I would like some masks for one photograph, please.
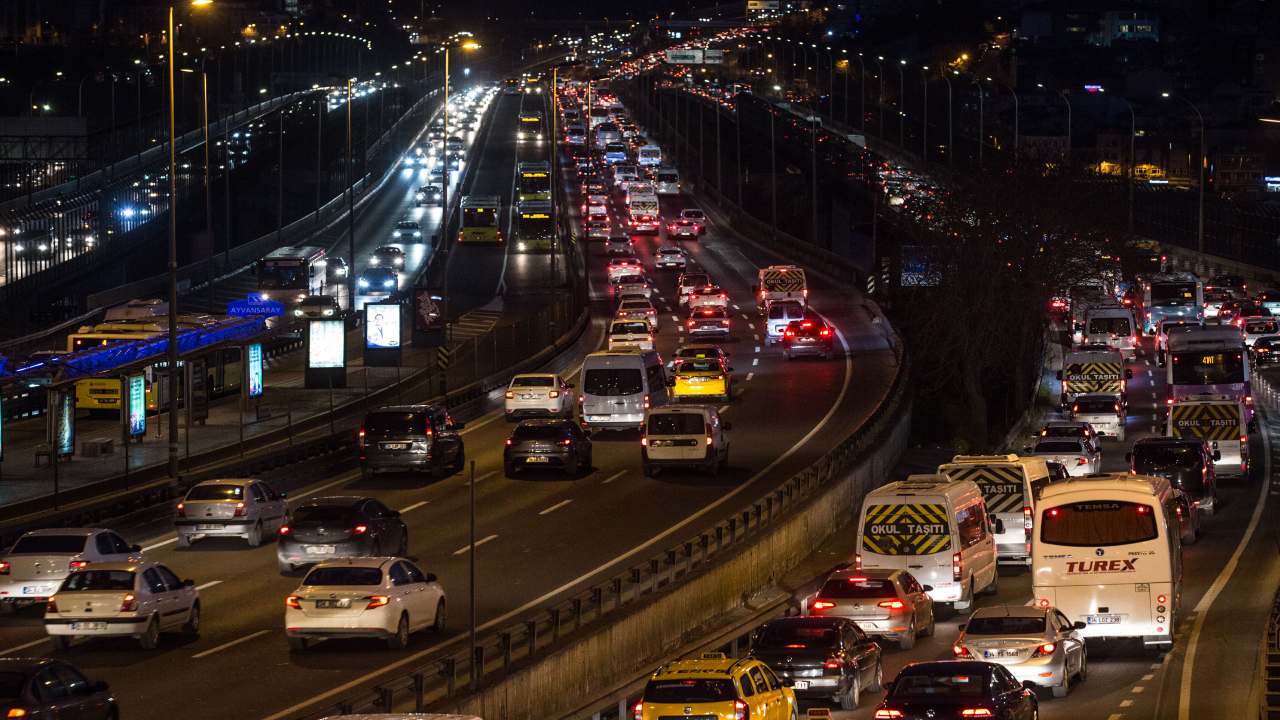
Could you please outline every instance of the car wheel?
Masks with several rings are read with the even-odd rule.
[[[295,568],[294,564],[286,561],[278,559],[278,568],[280,572],[292,572]]]
[[[717,475],[719,471],[719,454],[714,451],[712,447],[711,459],[712,458],[710,463],[706,468],[707,473],[713,476]]]
[[[300,651],[306,649],[308,645],[308,639],[303,637],[291,637],[293,636],[287,638],[288,647],[293,651]]]
[[[190,547],[192,544],[192,536],[179,533],[177,537],[179,547]]]
[[[442,635],[446,632],[447,626],[447,608],[445,599],[440,599],[437,604],[435,615],[432,627],[432,631],[438,635]]]
[[[146,630],[139,638],[139,644],[142,649],[147,650],[153,650],[158,646],[160,631],[159,623],[157,619],[153,617],[148,625]]]
[[[396,556],[399,557],[408,557],[408,544],[407,527],[402,535],[402,536]]]
[[[399,620],[396,633],[386,640],[388,649],[395,651],[404,649],[408,645],[409,637],[409,622],[407,614],[402,614]]]
[[[431,464],[430,473],[432,479],[442,479],[444,475],[444,466],[443,457],[439,457]]]
[[[580,469],[588,471],[593,467],[593,452],[589,452],[580,465]]]
[[[451,467],[455,472],[461,472],[464,470],[466,461],[465,454],[465,446],[461,445],[460,444],[457,456]]]
[[[901,650],[910,650],[914,648],[917,634],[914,616],[908,625],[907,630],[899,637],[899,646]]]
[[[648,477],[653,477],[655,473],[655,467],[648,463],[642,463],[642,472],[643,476]]]
[[[1194,544],[1197,538],[1197,533],[1195,528],[1189,528],[1186,533],[1181,534],[1180,539],[1182,545],[1190,545]]]
[[[507,414],[509,415],[506,415],[506,420],[508,423],[512,423],[517,422],[517,418],[511,414]]]
[[[511,464],[504,464],[504,476],[507,478],[516,478],[516,468]]]
[[[935,634],[936,624],[936,619],[931,610],[929,623],[925,628],[922,634],[927,637],[933,636]]]
[[[199,633],[201,619],[200,614],[200,604],[197,602],[192,605],[187,622],[182,627],[182,633],[189,635],[198,635]]]
[[[968,601],[956,601],[953,606],[957,613],[961,615],[970,615],[974,610],[974,595],[972,585],[972,581],[970,581],[967,592],[962,592],[962,598],[968,596]]]
[[[999,573],[997,567],[993,573],[993,577],[990,583],[982,591],[984,595],[995,595],[998,593],[999,585]]]
[[[824,356],[825,360],[829,361],[833,360],[835,354],[831,351],[827,351]]]
[[[67,649],[71,643],[72,637],[63,635],[53,635],[49,638],[54,649],[59,650]]]
[[[580,462],[576,449],[566,460],[562,470],[565,476],[571,478],[576,477]]]
[[[1053,694],[1055,698],[1064,698],[1069,694],[1071,687],[1071,675],[1064,667],[1062,680],[1060,684],[1052,687]]]
[[[1088,672],[1087,667],[1087,649],[1082,646],[1081,653],[1080,664],[1077,673],[1077,679],[1082,682],[1086,680]]]
[[[856,710],[860,703],[861,688],[857,677],[855,676],[851,684],[850,690],[839,698],[839,703],[842,710]]]
[[[361,467],[361,479],[365,481],[372,479],[373,475],[373,471],[369,468]]]
[[[257,523],[247,536],[247,542],[250,547],[260,547],[262,540],[262,528],[260,523]]]
[[[872,683],[867,686],[867,691],[873,693],[877,693],[881,692],[883,683],[883,670],[881,662],[877,662],[875,673]]]
[[[789,361],[793,359],[792,355],[789,351],[785,350],[783,352],[783,357],[787,360]]]

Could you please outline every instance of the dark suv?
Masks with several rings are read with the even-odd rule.
[[[351,496],[333,496],[314,499],[294,509],[288,522],[279,532],[277,550],[279,570],[289,572],[299,566],[340,557],[361,557],[406,556],[408,549],[408,532],[399,512],[388,508],[376,499]]]
[[[862,692],[879,693],[882,685],[881,648],[874,642],[852,621],[842,617],[783,617],[768,622],[753,633],[750,655],[766,664],[794,690],[797,698],[815,699],[820,702],[833,701],[839,703],[843,710],[857,709]]]
[[[465,453],[463,441],[459,434],[465,424],[453,421],[443,405],[411,405],[380,408],[366,414],[359,435],[359,453],[362,475],[366,480],[376,471],[430,471],[434,479],[443,477],[446,464],[456,470],[461,470],[465,462]]]
[[[1190,502],[1198,504],[1205,515],[1212,514],[1216,506],[1216,475],[1214,469],[1214,461],[1220,459],[1220,453],[1209,449],[1208,445],[1202,440],[1192,438],[1155,437],[1138,439],[1130,452],[1126,454],[1126,460],[1130,462],[1131,471],[1137,474],[1167,478],[1172,487],[1182,492]]]
[[[833,359],[833,331],[821,320],[816,318],[790,322],[783,333],[782,342],[783,356],[789,360],[801,355],[819,355],[828,360]]]

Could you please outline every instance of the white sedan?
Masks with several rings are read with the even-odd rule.
[[[676,247],[659,247],[655,253],[655,268],[667,268],[684,269],[687,263],[687,259],[684,251]]]
[[[513,422],[526,417],[556,417],[573,419],[573,394],[569,391],[575,386],[565,381],[560,375],[546,373],[516,375],[512,380],[505,394],[505,413],[508,421]]]
[[[1099,472],[1101,463],[1100,454],[1090,439],[1081,437],[1041,437],[1035,445],[1023,449],[1027,454],[1037,456],[1049,462],[1056,462],[1065,466],[1068,476],[1075,477]]]
[[[201,620],[199,594],[191,580],[182,580],[166,566],[152,562],[110,562],[89,565],[68,575],[55,596],[48,598],[44,619],[45,628],[55,648],[65,649],[75,637],[129,636],[137,639],[143,649],[156,649],[161,631],[177,630],[190,635],[198,634]]]
[[[729,304],[729,299],[727,293],[717,286],[705,286],[696,290],[688,296],[687,305],[690,310],[707,307],[716,307],[727,308]]]
[[[407,646],[410,632],[429,628],[442,636],[446,626],[446,595],[433,573],[424,573],[407,558],[348,558],[320,563],[310,570],[298,589],[286,599],[285,627],[290,649],[304,650],[310,641],[337,638],[384,638],[390,649],[397,650]]]
[[[610,282],[615,282],[616,279],[627,275],[643,274],[643,267],[639,260],[627,257],[617,257],[609,261],[606,267],[607,274]]]

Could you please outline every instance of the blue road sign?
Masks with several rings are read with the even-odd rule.
[[[261,294],[251,292],[245,301],[236,301],[227,304],[227,314],[240,317],[265,316],[276,316],[284,314],[284,307],[282,303],[264,300]]]

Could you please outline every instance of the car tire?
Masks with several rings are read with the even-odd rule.
[[[855,676],[848,691],[840,696],[838,700],[841,709],[847,711],[853,710],[857,709],[860,703],[861,688],[859,686],[858,678]]]
[[[370,468],[362,467],[361,470],[361,480],[366,481],[372,479],[374,473]]]
[[[186,535],[179,533],[177,537],[179,547],[190,547],[193,541],[191,535]]]
[[[982,594],[987,595],[994,595],[998,594],[999,586],[999,572],[997,567],[994,572],[991,582],[983,589]]]
[[[188,635],[198,635],[201,621],[200,612],[200,606],[199,602],[195,602],[191,608],[187,622],[181,628],[182,633]]]
[[[506,422],[511,423],[517,422],[517,418],[511,414],[507,414],[506,417]]]
[[[153,617],[148,624],[146,631],[138,638],[139,646],[145,650],[154,650],[158,645],[160,633],[159,620]]]
[[[247,534],[246,539],[249,546],[255,548],[260,546],[262,542],[262,531],[261,522],[255,524],[252,530]]]
[[[278,568],[280,572],[292,572],[296,566],[292,563],[282,560],[278,559]]]
[[[1195,543],[1197,538],[1197,532],[1195,528],[1192,528],[1186,533],[1181,534],[1180,539],[1182,545],[1191,545]]]
[[[576,449],[567,459],[562,469],[564,475],[569,478],[574,478],[578,473],[580,462]]]
[[[308,639],[303,637],[293,637],[291,636],[287,638],[288,647],[292,651],[298,651],[305,650],[308,645]]]
[[[590,471],[593,466],[593,452],[589,452],[586,457],[582,461],[579,468],[584,471]]]
[[[70,646],[72,638],[71,636],[61,635],[51,635],[50,640],[52,645],[55,650],[65,650]]]
[[[714,451],[712,447],[712,458],[710,464],[705,468],[708,474],[714,476],[719,474],[719,454]]]
[[[438,600],[432,627],[432,631],[438,635],[444,635],[447,630],[447,607],[445,599]]]
[[[916,632],[915,618],[913,617],[906,631],[900,636],[898,644],[900,649],[904,651],[914,649],[916,642]]]
[[[930,621],[923,631],[922,635],[928,637],[934,636],[936,628],[936,617],[931,613]]]
[[[396,651],[402,650],[407,647],[409,640],[409,620],[407,614],[402,613],[399,619],[396,633],[388,638],[386,642],[389,650]]]
[[[642,463],[642,473],[644,477],[653,477],[655,473],[655,467],[648,463]]]
[[[516,468],[511,464],[504,464],[504,476],[509,479],[512,479],[516,477]]]
[[[975,599],[972,587],[972,581],[970,581],[967,593],[962,592],[962,598],[967,595],[969,599],[967,603],[963,603],[965,607],[961,607],[962,603],[960,601],[953,603],[953,607],[959,615],[969,615],[973,613],[975,609]]]
[[[1206,516],[1212,516],[1216,510],[1216,496],[1213,496],[1208,507],[1206,508],[1202,508],[1199,512]]]
[[[1088,673],[1087,648],[1082,647],[1080,665],[1077,672],[1077,680],[1082,682],[1087,679]]]
[[[1071,687],[1071,675],[1064,669],[1061,683],[1052,687],[1053,696],[1056,698],[1065,698],[1070,693]]]
[[[783,352],[783,357],[787,360],[789,361],[793,359],[793,356],[789,351],[785,350]]]
[[[824,356],[825,360],[830,361],[834,359],[834,353],[831,351],[827,351]]]
[[[875,674],[872,683],[867,686],[867,691],[873,693],[878,693],[882,691],[883,687],[883,668],[881,663],[877,662]]]
[[[445,468],[444,466],[443,457],[439,457],[432,464],[430,470],[431,478],[436,480],[444,478],[444,472]]]
[[[398,557],[408,557],[408,548],[409,542],[406,528],[399,545],[396,555]]]
[[[456,472],[461,472],[464,470],[466,462],[465,451],[465,446],[460,444],[457,456],[454,462],[451,466],[451,469]]]

